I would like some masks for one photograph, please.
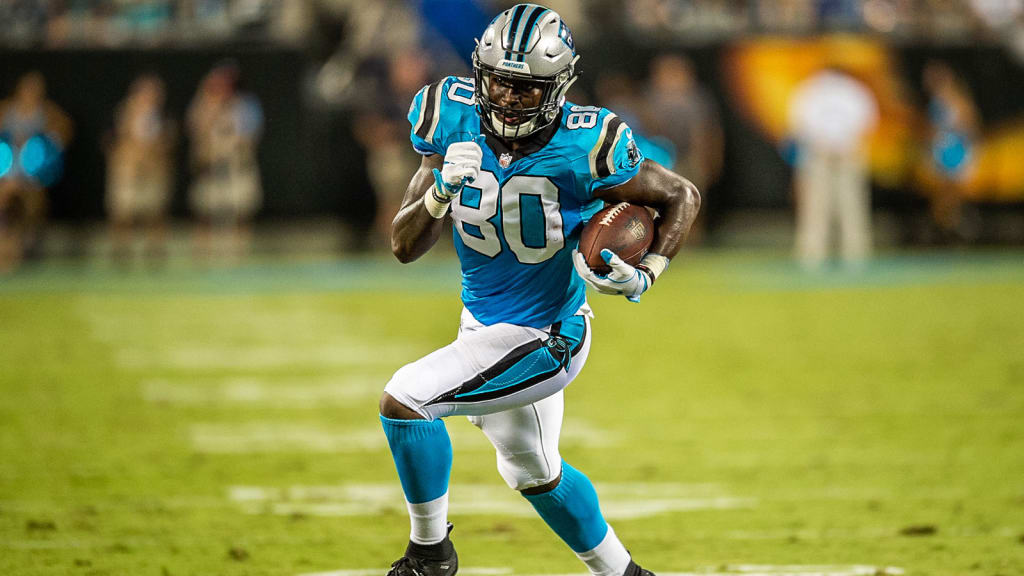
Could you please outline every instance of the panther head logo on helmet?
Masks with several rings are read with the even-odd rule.
[[[555,11],[533,4],[519,4],[498,15],[486,28],[473,54],[473,66],[476,79],[476,103],[483,127],[499,138],[513,140],[531,135],[553,122],[565,100],[565,94],[577,78],[576,65],[578,58],[569,28]]]

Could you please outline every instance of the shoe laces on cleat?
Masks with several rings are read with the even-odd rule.
[[[425,576],[425,569],[422,562],[418,559],[406,556],[404,556],[393,563],[386,576]]]

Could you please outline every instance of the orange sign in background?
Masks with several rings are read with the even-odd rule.
[[[723,64],[727,86],[734,105],[770,139],[779,144],[787,135],[788,103],[797,86],[805,79],[828,66],[838,66],[857,76],[873,91],[878,102],[880,114],[879,124],[870,141],[870,161],[873,178],[881,185],[892,188],[908,186],[929,194],[945,184],[931,161],[928,123],[925,112],[914,101],[900,77],[893,54],[886,45],[869,38],[853,36],[830,36],[810,39],[761,38],[736,44],[725,53]],[[983,128],[974,149],[975,165],[958,188],[967,199],[982,201],[1024,201],[1024,116]]]

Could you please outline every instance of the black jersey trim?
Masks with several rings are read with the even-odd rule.
[[[582,349],[588,337],[589,327],[589,323],[587,317],[583,315],[583,332],[579,340],[576,345],[571,351],[572,357],[575,357]]]
[[[434,115],[437,99],[439,97],[440,87],[444,82],[443,80],[436,83],[429,85],[424,96],[422,121],[416,131],[416,136],[425,140],[430,133]]]
[[[595,167],[598,178],[603,178],[608,176],[612,173],[608,166],[608,157],[609,153],[614,153],[612,149],[620,126],[624,122],[617,116],[613,116],[607,123],[605,129],[602,134],[603,141],[595,159]]]

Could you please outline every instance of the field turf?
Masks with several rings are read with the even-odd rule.
[[[595,295],[594,344],[587,367],[569,389],[561,454],[594,480],[611,523],[639,562],[658,573],[793,574],[1024,575],[1024,257],[1021,252],[886,257],[862,271],[802,272],[780,255],[700,251],[680,258],[640,305]],[[456,332],[459,308],[456,262],[442,254],[405,267],[386,259],[265,261],[230,270],[197,270],[177,263],[160,272],[120,272],[97,265],[52,264],[0,279],[0,575],[382,575],[409,536],[404,504],[375,410],[380,391],[394,369],[450,341]],[[582,574],[584,568],[500,478],[488,442],[464,418],[447,423],[455,445],[451,518],[465,576]]]

